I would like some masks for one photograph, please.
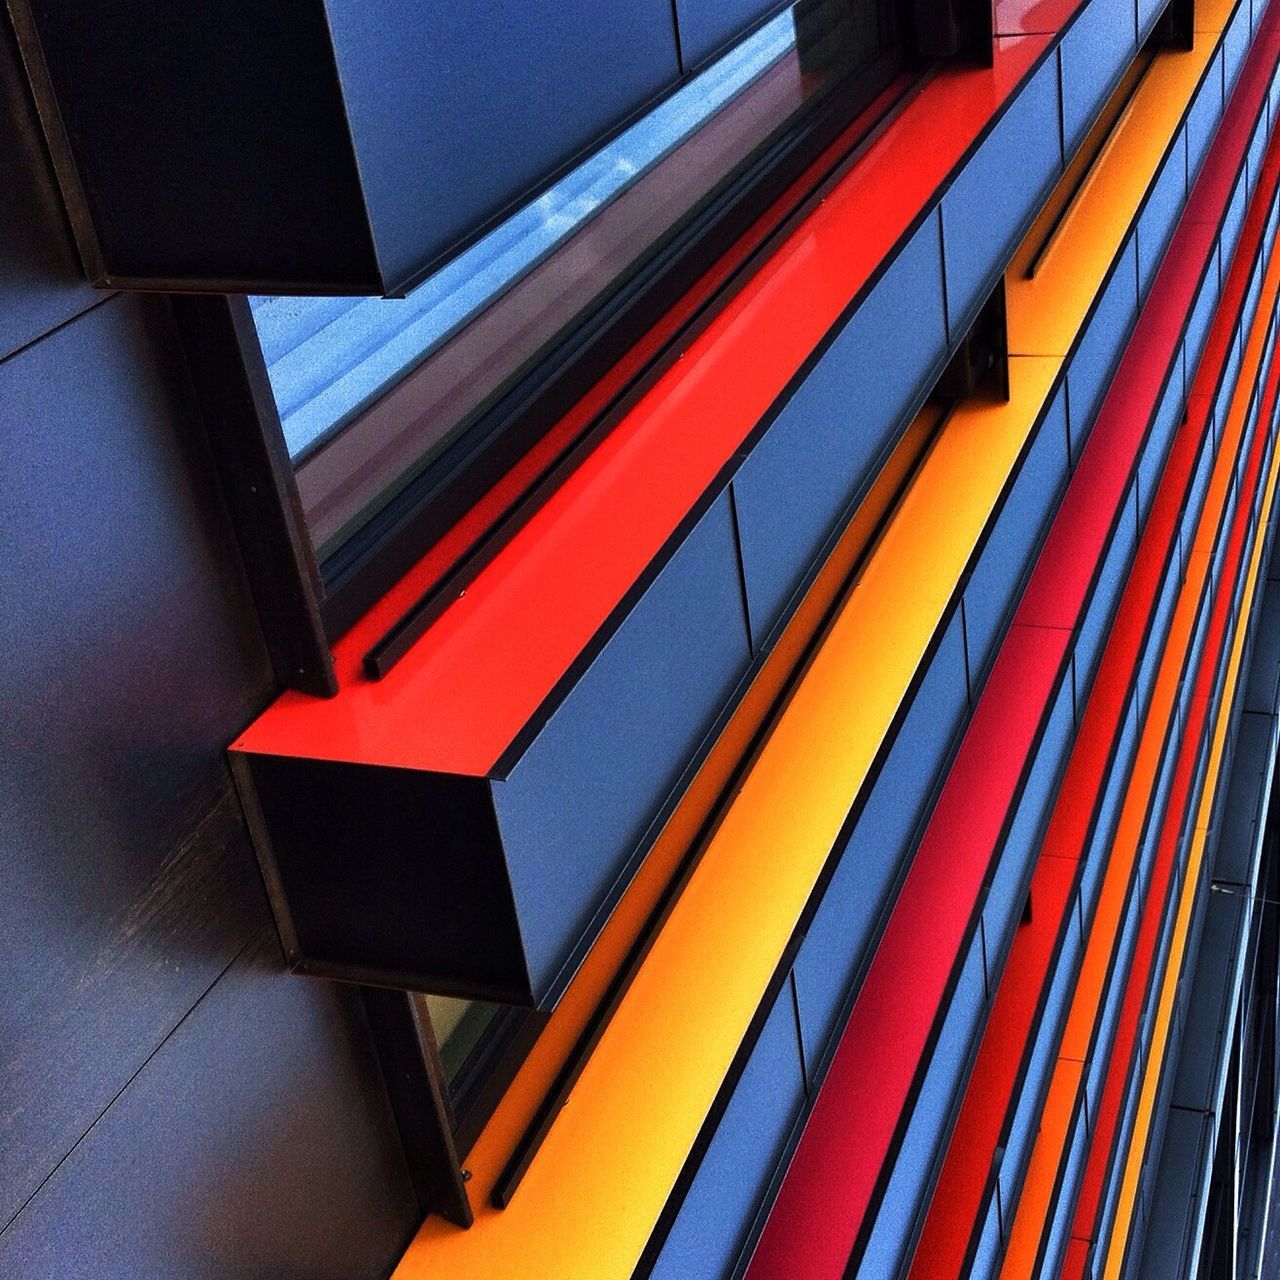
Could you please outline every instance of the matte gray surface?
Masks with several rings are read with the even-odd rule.
[[[16,64],[6,17],[0,15],[0,523],[0,702],[5,708],[0,775],[0,912],[0,1275],[8,1277],[338,1277],[359,1280],[387,1274],[417,1216],[362,1012],[353,992],[285,975],[224,755],[227,744],[273,693],[263,647],[166,300],[95,294],[82,282]]]

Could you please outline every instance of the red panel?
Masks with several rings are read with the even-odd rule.
[[[1271,150],[1257,188],[1265,195],[1252,202],[1240,243],[1245,247],[1229,274],[1188,406],[1187,418],[1176,435],[1094,685],[1033,880],[1032,901],[1038,910],[1032,925],[1047,936],[1057,936],[1065,903],[1057,904],[1040,888],[1043,877],[1079,860],[1099,798],[1103,778],[1166,558],[1172,544],[1211,408],[1210,392],[1230,341],[1247,286],[1250,261],[1261,237],[1280,168],[1280,150]],[[1048,973],[1049,956],[1025,927],[1017,936],[958,1120],[913,1266],[913,1280],[960,1272],[1020,1065],[1026,1052],[1036,1005]]]
[[[1061,1274],[1061,1280],[1084,1280],[1088,1261],[1088,1255],[1089,1246],[1087,1242],[1072,1240],[1068,1245]]]
[[[1099,796],[1102,779],[1159,581],[1159,575],[1173,539],[1210,410],[1207,396],[1192,394],[1186,421],[1177,433],[1094,686],[1064,783],[1045,840],[1043,856],[1033,881],[1033,900],[1046,863],[1057,866],[1062,858],[1079,859]],[[1048,956],[1029,945],[1022,930],[1015,941],[948,1152],[913,1267],[914,1279],[958,1273],[971,1235],[1020,1064],[1026,1052],[1036,1002],[1046,980]],[[1213,382],[1231,337],[1247,285],[1248,261],[1260,239],[1280,163],[1280,152],[1271,152],[1258,187],[1268,196],[1252,203],[1240,244],[1247,246],[1228,278],[1194,389]],[[1055,916],[1051,927],[1056,931],[1062,922]]]
[[[1035,869],[1030,894],[1032,917],[1016,936],[947,1156],[912,1265],[913,1280],[960,1275],[1005,1118],[1008,1100],[1016,1082],[1026,1036],[1040,999],[1043,975],[1047,971],[1075,883],[1076,862],[1069,859],[1044,855]]]
[[[339,643],[334,653],[342,691],[328,702],[284,694],[236,744],[239,749],[466,774],[485,774],[530,719],[833,324],[912,226],[913,221],[1047,47],[1049,36],[999,39],[993,69],[946,66],[926,83],[821,205],[762,266],[720,314],[469,587],[384,681],[371,683],[360,674],[361,656],[439,573],[430,555]]]

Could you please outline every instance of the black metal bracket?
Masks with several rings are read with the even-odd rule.
[[[913,0],[911,5],[916,52],[925,59],[946,59],[959,58],[979,66],[992,66],[994,59],[994,26],[993,7],[989,0]]]
[[[1007,321],[1003,276],[998,281],[977,315],[936,385],[935,394],[941,397],[963,399],[982,391],[1007,401],[1009,397],[1009,379]]]
[[[324,697],[337,693],[337,682],[320,612],[322,585],[308,536],[292,468],[247,301],[243,296],[174,296],[171,301],[274,673],[281,685]]]
[[[453,1119],[430,1026],[422,1020],[414,995],[402,991],[368,987],[362,989],[366,1012],[409,1171],[422,1214],[438,1213],[459,1227],[470,1227],[474,1219],[466,1188],[467,1177],[461,1167],[453,1136]]]
[[[1188,52],[1193,48],[1195,27],[1194,14],[1194,0],[1169,0],[1168,4],[1152,29],[1146,41],[1146,48]]]

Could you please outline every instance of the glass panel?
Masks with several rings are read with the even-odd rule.
[[[251,304],[314,541],[322,557],[384,504],[520,377],[647,263],[670,238],[761,155],[802,112],[878,60],[888,39],[883,0],[805,0],[768,22],[405,298],[252,298]]]
[[[430,1018],[446,1079],[451,1085],[455,1083],[485,1033],[502,1006],[435,995],[423,995],[423,999]]]

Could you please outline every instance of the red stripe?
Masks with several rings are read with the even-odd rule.
[[[1216,226],[1203,219],[1212,198],[1223,211],[1251,129],[1250,103],[1264,42],[1270,48],[1280,28],[1270,14],[1231,103],[1189,208],[1178,228],[1075,472],[913,862],[748,1270],[750,1280],[802,1280],[843,1275],[894,1140],[1021,774],[1052,691],[1054,677],[1081,612],[1094,574],[1213,243]],[[1221,152],[1236,152],[1235,165],[1224,162]]]
[[[1073,866],[1082,855],[1141,648],[1209,418],[1211,398],[1199,390],[1212,390],[1230,344],[1280,169],[1280,150],[1271,148],[1258,187],[1241,236],[1241,246],[1228,277],[1189,401],[1187,419],[1176,435],[1094,685],[1032,883],[1033,924],[1016,935],[912,1266],[912,1280],[959,1273],[979,1214],[1000,1134],[1007,1124],[1019,1069],[1032,1048],[1028,1038],[1052,960],[1044,942],[1060,933],[1066,902],[1056,888],[1064,864]]]
[[[329,701],[286,692],[241,738],[238,749],[465,774],[486,773],[526,725],[859,292],[877,271],[1051,42],[1045,35],[999,39],[993,69],[946,65],[929,79],[816,209],[759,268],[689,348],[603,439],[382,682],[364,680],[359,670],[363,654],[439,575],[441,555],[429,554],[337,644],[334,657],[343,689]]]
[[[1111,1163],[1113,1143],[1123,1096],[1130,1078],[1138,1024],[1159,932],[1164,894],[1179,831],[1165,828],[1126,992],[1092,1140],[1072,1231],[1074,1238],[1094,1240],[1103,1189]],[[1234,581],[1242,556],[1252,499],[1258,488],[1262,457],[1280,386],[1280,361],[1274,359],[1267,381],[1240,501],[1233,524],[1231,541],[1214,610],[1209,646],[1220,651],[1232,597],[1226,586]],[[1189,783],[1199,745],[1199,730],[1191,732],[1206,716],[1217,662],[1202,664],[1179,770],[1185,788]]]

